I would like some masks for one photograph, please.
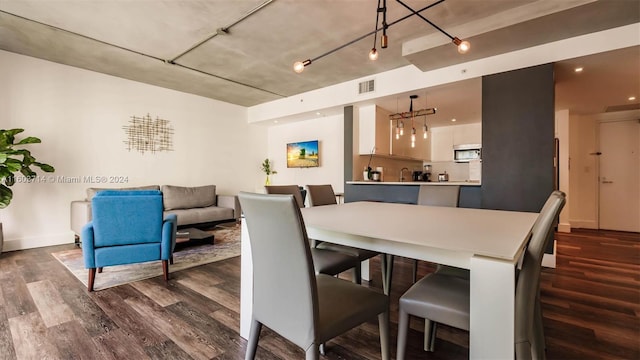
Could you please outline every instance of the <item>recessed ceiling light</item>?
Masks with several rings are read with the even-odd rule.
[[[577,67],[573,70],[578,73],[583,71],[583,67]]]
[[[636,97],[635,96],[631,96],[627,99],[630,101],[632,101],[636,100]]]
[[[454,118],[451,119],[452,122],[456,122],[457,120]]]
[[[279,120],[274,120],[274,124],[275,122],[277,125],[278,121]]]
[[[317,117],[318,116],[319,116],[323,115],[319,112],[316,112]]]

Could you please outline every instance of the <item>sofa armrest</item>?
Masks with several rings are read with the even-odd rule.
[[[91,202],[89,201],[72,201],[70,207],[70,221],[71,229],[76,235],[80,236],[84,225],[91,221],[92,217]]]
[[[219,207],[230,208],[234,210],[234,218],[237,222],[239,220],[241,212],[240,209],[240,204],[237,195],[217,195],[217,206]]]

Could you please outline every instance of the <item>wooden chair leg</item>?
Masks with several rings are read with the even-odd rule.
[[[96,268],[91,268],[89,269],[88,280],[88,291],[91,292],[93,291],[94,283],[96,272]]]
[[[173,255],[172,255],[169,260],[170,265],[173,265],[174,264],[174,260]]]
[[[103,271],[103,267],[99,267],[97,270],[98,273],[102,273]]]
[[[163,270],[164,280],[167,281],[169,280],[169,261],[167,260],[162,260],[162,264]]]

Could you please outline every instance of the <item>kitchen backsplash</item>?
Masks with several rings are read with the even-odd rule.
[[[428,164],[432,165],[432,173],[431,177],[432,181],[437,181],[438,177],[437,175],[446,171],[449,175],[449,181],[464,181],[470,179],[469,172],[469,163],[443,162],[425,162],[424,165]]]

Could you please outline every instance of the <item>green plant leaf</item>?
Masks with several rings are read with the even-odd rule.
[[[28,137],[23,139],[14,145],[32,144],[35,143],[41,143],[41,141],[39,138],[35,137]]]
[[[12,190],[5,186],[1,184],[0,185],[0,209],[6,208],[10,203],[12,199],[13,195],[13,194]]]
[[[47,172],[55,172],[55,168],[52,166],[48,164],[36,162],[33,162],[32,166],[33,165],[39,167],[42,171]]]
[[[11,175],[6,177],[5,180],[5,185],[8,186],[13,186],[15,183],[15,177],[12,173]]]
[[[26,137],[15,143],[15,136],[25,130],[17,128],[15,129],[0,129],[0,208],[4,208],[8,206],[13,196],[9,186],[15,185],[16,179],[14,174],[18,172],[28,178],[33,178],[38,174],[29,167],[33,165],[45,172],[53,172],[56,170],[50,165],[45,163],[37,162],[36,159],[29,150],[22,148],[16,148],[24,145],[41,143],[40,139],[36,137]]]
[[[5,161],[4,165],[8,168],[7,169],[12,172],[16,172],[21,170],[23,166],[21,161],[15,159],[9,158]]]

